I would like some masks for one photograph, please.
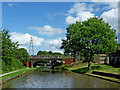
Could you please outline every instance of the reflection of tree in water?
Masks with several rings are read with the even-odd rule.
[[[58,66],[62,65],[62,63],[61,62],[53,61],[52,64],[51,68],[53,71],[55,67]]]

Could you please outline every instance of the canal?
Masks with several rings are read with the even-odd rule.
[[[112,82],[100,79],[93,77],[87,76],[82,74],[67,72],[68,71],[61,72],[55,71],[57,72],[52,72],[48,71],[44,72],[38,69],[35,70],[24,75],[15,79],[9,81],[4,84],[3,84],[2,88],[118,88],[120,84],[119,84]]]

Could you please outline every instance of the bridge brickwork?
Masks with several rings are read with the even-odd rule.
[[[74,60],[69,57],[56,56],[52,55],[33,55],[35,56],[30,56],[30,58],[29,67],[33,67],[33,64],[39,61],[51,61],[51,63],[55,61],[60,60],[65,63],[61,65],[64,65],[69,64],[73,62],[73,61]]]

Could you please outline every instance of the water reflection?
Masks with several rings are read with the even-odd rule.
[[[12,80],[3,85],[3,88],[115,88],[119,87],[119,84],[112,82],[111,82],[104,80],[88,76],[75,73],[65,72],[41,72],[40,70],[36,70],[32,72],[18,78]]]

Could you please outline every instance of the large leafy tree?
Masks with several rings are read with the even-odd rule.
[[[87,20],[82,22],[78,22],[78,21],[75,23],[69,25],[67,29],[67,33],[66,35],[67,39],[65,40],[61,40],[63,41],[62,44],[61,49],[64,49],[65,51],[65,53],[73,53],[80,52],[80,54],[86,57],[87,57],[88,65],[88,69],[92,68],[90,67],[90,63],[93,59],[94,54],[98,54],[103,53],[108,54],[112,52],[116,52],[117,48],[118,48],[118,44],[116,40],[114,39],[117,39],[116,32],[116,30],[111,28],[112,27],[108,24],[110,23],[105,23],[102,18],[98,19],[97,17],[92,17],[94,18],[91,18]]]
[[[21,62],[25,61],[29,61],[29,55],[26,49],[22,48],[18,48],[20,49],[17,49],[15,54],[15,58],[20,60]]]
[[[2,70],[5,71],[9,71],[17,68],[15,67],[19,65],[15,65],[17,64],[17,62],[16,64],[17,60],[15,60],[14,55],[15,57],[15,52],[18,47],[17,41],[16,43],[15,43],[11,41],[10,36],[8,33],[10,31],[8,31],[4,29],[4,31],[3,29],[1,33],[2,35]],[[21,65],[19,63],[20,67]]]
[[[15,43],[11,41],[10,36],[8,33],[10,31],[8,31],[4,29],[3,31],[2,29],[2,60],[6,62],[5,63],[9,64],[7,63],[9,63],[9,59],[10,57],[14,57],[15,51],[18,47],[18,43],[17,45],[18,42]]]
[[[0,39],[1,42],[2,40],[2,68],[3,72],[5,72],[13,70],[20,68],[24,67],[23,66],[22,60],[28,60],[28,54],[26,50],[24,49],[18,49],[19,44],[17,43],[19,42],[12,42],[10,38],[9,31],[8,31],[4,29],[4,30],[1,31],[2,39],[3,40]]]

